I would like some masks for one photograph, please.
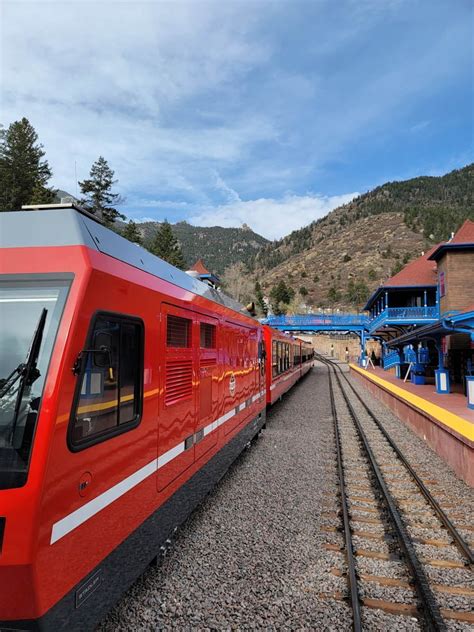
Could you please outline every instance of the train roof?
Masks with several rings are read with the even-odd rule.
[[[140,246],[129,241],[103,225],[89,213],[75,207],[57,205],[53,208],[4,212],[0,212],[0,248],[44,247],[61,246],[85,246],[121,261],[145,272],[235,311],[250,318],[251,317],[242,304],[218,290],[191,276],[159,258]]]

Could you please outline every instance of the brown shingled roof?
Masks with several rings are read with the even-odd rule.
[[[427,259],[439,246],[434,246],[423,255],[408,264],[399,272],[387,280],[383,285],[387,287],[414,286],[420,286],[437,285],[437,280],[436,263]]]
[[[210,274],[210,273],[205,266],[202,260],[203,259],[198,259],[191,268],[191,270],[192,270],[199,273],[200,274]]]
[[[474,221],[467,219],[459,229],[449,243],[452,244],[470,243],[474,243]]]

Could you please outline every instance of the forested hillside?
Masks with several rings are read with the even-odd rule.
[[[455,231],[465,219],[474,217],[474,163],[440,177],[432,177],[424,176],[404,181],[386,183],[356,198],[352,202],[337,209],[320,219],[263,248],[258,254],[255,261],[257,267],[267,269],[277,266],[289,256],[316,247],[324,237],[325,229],[336,225],[344,227],[362,218],[387,213],[402,213],[404,223],[411,229],[420,234],[433,243],[447,238],[451,232]]]
[[[179,243],[187,266],[191,266],[197,259],[202,258],[209,270],[221,275],[227,267],[239,262],[248,263],[262,247],[270,242],[247,227],[237,228],[209,227],[195,227],[183,221],[172,225],[173,232]],[[137,224],[145,247],[149,246],[159,226],[159,222],[145,222]]]
[[[474,164],[439,177],[420,177],[405,181],[387,183],[357,198],[320,219],[280,240],[263,247],[251,263],[254,274],[262,282],[263,290],[268,294],[282,280],[296,290],[296,299],[310,306],[352,308],[360,308],[371,291],[410,260],[435,243],[449,238],[466,218],[474,219]]]

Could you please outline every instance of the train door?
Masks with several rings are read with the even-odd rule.
[[[254,366],[251,362],[250,345],[251,329],[236,323],[226,321],[226,332],[228,347],[226,370],[224,381],[224,390],[225,412],[233,407],[238,408],[235,415],[225,424],[225,434],[229,433],[244,420],[244,416],[239,414],[250,402],[254,389],[255,372]],[[254,355],[256,358],[256,349]]]
[[[260,391],[260,376],[258,359],[259,361],[259,338],[258,329],[249,329],[248,344],[248,366],[250,373],[249,390],[248,397],[253,397],[253,395]]]
[[[218,347],[218,319],[197,314],[197,319],[195,323],[196,332],[198,364],[198,381],[199,385],[197,395],[197,416],[195,430],[195,459],[198,459],[217,443],[216,421],[219,415],[219,387],[220,367]]]
[[[197,417],[196,340],[196,329],[193,325],[195,314],[188,310],[163,303],[161,311],[161,329],[159,354],[161,371],[159,418],[158,423],[158,490],[162,490],[194,462],[194,431]]]
[[[258,350],[258,378],[259,392],[265,391],[266,386],[266,364],[268,360],[265,345],[264,337],[262,328],[257,330]]]

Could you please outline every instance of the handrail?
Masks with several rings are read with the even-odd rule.
[[[439,306],[408,307],[390,307],[386,308],[379,314],[370,320],[369,324],[371,329],[376,325],[387,320],[431,320],[436,320],[440,318],[439,310]]]
[[[285,325],[292,326],[313,326],[338,325],[365,326],[369,323],[369,319],[366,315],[360,314],[308,314],[304,315],[290,315],[270,316],[263,320],[262,322],[271,326],[281,326]]]

